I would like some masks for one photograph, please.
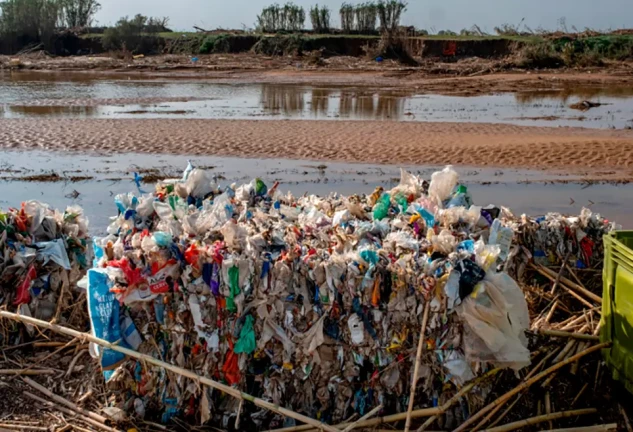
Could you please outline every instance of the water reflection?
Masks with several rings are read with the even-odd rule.
[[[13,116],[21,117],[28,116],[49,116],[88,117],[94,117],[98,112],[98,107],[88,106],[29,106],[7,105],[0,108],[0,113],[8,117]]]
[[[261,88],[261,96],[260,103],[263,109],[294,117],[308,116],[314,118],[377,119],[399,119],[403,114],[407,96],[388,92],[343,88],[307,88],[299,86],[277,85],[263,84]]]
[[[520,104],[528,104],[540,102],[544,100],[556,100],[566,104],[579,99],[584,100],[601,97],[616,98],[629,98],[633,97],[633,86],[588,87],[568,86],[558,90],[550,90],[528,91],[515,93],[515,99]]]

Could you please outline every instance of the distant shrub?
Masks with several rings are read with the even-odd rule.
[[[254,46],[252,50],[256,53],[270,56],[293,55],[301,55],[303,52],[305,43],[305,39],[302,35],[294,34],[292,35],[288,35],[268,37],[262,37]]]
[[[230,35],[226,34],[220,34],[216,35],[210,35],[206,37],[200,47],[199,54],[225,53],[229,53],[231,48],[230,43]]]
[[[103,48],[109,51],[114,51],[118,50],[129,51],[133,53],[148,53],[154,51],[158,44],[157,33],[163,30],[166,22],[164,19],[149,18],[138,13],[134,18],[130,19],[126,17],[121,18],[114,27],[107,28],[104,33],[102,40]]]
[[[527,44],[523,49],[520,56],[519,66],[526,68],[557,68],[563,65],[564,62],[560,55],[556,51],[551,43],[547,42],[540,42],[538,43]]]

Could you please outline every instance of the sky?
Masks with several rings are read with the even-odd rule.
[[[485,31],[492,33],[495,26],[505,23],[516,25],[525,17],[524,24],[533,29],[540,27],[551,30],[558,29],[560,18],[564,17],[568,30],[573,26],[581,30],[587,27],[595,29],[633,28],[633,0],[408,0],[408,8],[402,19],[402,24],[437,31],[444,29],[458,31],[476,24]],[[99,25],[114,24],[121,16],[132,16],[138,13],[149,16],[170,17],[170,28],[178,31],[193,31],[193,25],[207,29],[224,28],[230,29],[253,28],[258,14],[263,7],[275,2],[274,0],[101,0],[102,8],[95,18]],[[295,0],[294,2],[307,10],[316,3],[329,6],[332,10],[332,25],[339,26],[338,10],[343,0]],[[286,0],[276,0],[282,5]],[[305,27],[310,27],[308,18]]]

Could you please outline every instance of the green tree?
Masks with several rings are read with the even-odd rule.
[[[63,25],[69,28],[84,27],[90,26],[96,13],[100,10],[101,6],[96,0],[60,0],[61,8],[61,18]]]
[[[318,4],[310,9],[310,16],[311,22],[313,29],[316,33],[329,33],[330,27],[330,20],[331,14],[330,9],[326,6],[321,7],[320,8]]]

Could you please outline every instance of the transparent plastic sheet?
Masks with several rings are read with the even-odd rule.
[[[489,272],[484,280],[475,292],[463,301],[456,309],[466,328],[464,349],[468,361],[489,362],[499,367],[509,367],[517,371],[530,364],[530,353],[527,347],[527,340],[523,332],[529,328],[529,315],[526,302],[520,287],[506,274]]]
[[[458,182],[459,176],[452,166],[446,166],[443,170],[432,174],[429,189],[429,196],[437,205],[441,205],[451,194]]]

